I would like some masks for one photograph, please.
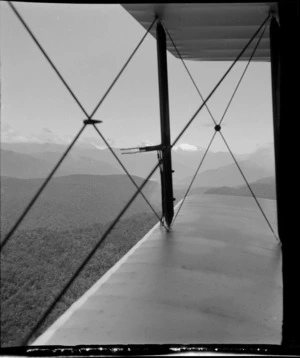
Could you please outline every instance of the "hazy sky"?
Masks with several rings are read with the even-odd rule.
[[[104,93],[145,32],[144,28],[138,23],[120,5],[83,5],[14,3],[17,8],[85,108],[90,113]],[[85,116],[60,81],[7,3],[1,2],[1,141],[45,141],[68,142],[77,133]],[[94,117],[103,121],[99,128],[115,147],[134,146],[141,142],[160,143],[160,137],[156,43],[152,35],[148,36],[118,82]],[[228,113],[224,120],[223,132],[230,143],[233,151],[238,153],[249,152],[273,140],[271,96],[270,63],[251,63],[244,79]],[[172,136],[173,140],[201,103],[200,99],[180,60],[168,54],[169,78],[170,110]],[[203,95],[207,95],[230,64],[229,62],[202,62],[186,61]],[[208,103],[212,112],[217,119],[221,116],[246,64],[240,62]],[[206,147],[213,133],[212,121],[204,109],[195,120],[180,142],[198,146]],[[104,145],[91,128],[88,128],[81,139]],[[212,147],[213,151],[226,150],[220,139]]]

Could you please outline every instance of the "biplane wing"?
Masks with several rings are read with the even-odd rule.
[[[281,338],[282,306],[281,250],[257,208],[252,198],[211,195],[189,196],[171,232],[166,233],[165,229],[157,225],[127,254],[42,335],[32,344],[41,345],[114,344],[248,344],[280,344]],[[276,219],[276,209],[274,200],[263,200],[265,208],[274,225]]]
[[[267,16],[271,12],[276,10],[276,3],[261,2],[257,3],[209,3],[200,2],[188,4],[177,3],[132,4],[123,4],[122,6],[147,30],[156,15],[161,20],[171,36],[183,59],[198,61],[232,61],[236,58],[240,51]],[[266,30],[259,46],[252,60],[265,61],[270,61],[270,55],[269,34]],[[167,35],[167,47],[169,52],[178,58],[178,55],[169,37]],[[255,45],[253,42],[248,48],[243,55],[242,59],[248,59]],[[156,38],[155,28],[152,28],[151,33]]]
[[[282,213],[288,207],[287,190],[282,183],[287,170],[285,158],[289,150],[280,145],[283,135],[290,130],[287,119],[290,110],[295,108],[297,100],[288,83],[298,65],[289,50],[298,38],[296,34],[296,21],[299,17],[299,7],[295,1],[278,3],[265,1],[241,2],[227,2],[219,1],[214,3],[168,4],[123,4],[124,9],[157,39],[159,87],[162,141],[161,146],[162,210],[166,226],[157,225],[123,258],[60,318],[41,335],[32,345],[122,344],[262,344],[289,345],[297,341],[297,332],[292,330],[292,322],[299,322],[299,302],[290,275],[297,267],[297,241],[291,241],[291,229],[296,224],[284,218]],[[188,195],[173,225],[173,203],[170,128],[168,103],[167,50],[180,59],[198,61],[227,61],[246,60],[251,56],[254,61],[271,61],[272,73],[274,132],[277,190],[277,201],[239,197],[211,195]],[[250,37],[259,38],[259,31],[264,28],[258,48],[250,41]],[[278,233],[284,251],[276,240],[276,204],[278,211]],[[266,214],[264,219],[257,206]],[[216,132],[220,132],[220,126],[215,125]],[[266,217],[270,220],[267,226]]]
[[[33,344],[93,344],[110,344],[213,343],[280,344],[282,339],[282,304],[281,249],[266,223],[260,215],[255,202],[251,198],[211,196],[188,196],[175,225],[169,231],[157,226],[134,248]],[[233,61],[251,59],[257,61],[272,61],[272,79],[279,77],[278,67],[278,23],[277,3],[258,1],[251,3],[246,2],[174,4],[125,4],[121,5],[157,40],[160,103],[161,113],[162,148],[170,148],[170,138],[162,138],[169,130],[166,51],[183,60],[204,61]],[[163,178],[172,171],[162,162],[162,192],[163,213],[169,227],[173,217],[173,202],[172,191],[165,193],[172,184],[172,178]],[[276,221],[275,208],[276,202],[263,200],[264,209],[274,226]],[[272,18],[271,31],[269,24],[261,36],[259,48],[248,39],[258,37],[258,31]],[[279,179],[278,135],[276,131],[275,138],[277,173]],[[273,99],[276,105],[281,100],[276,93],[277,88],[273,81]],[[278,113],[274,110],[274,124],[278,119]],[[277,186],[278,200],[283,199]],[[156,18],[157,26],[150,26]],[[220,127],[216,126],[216,131],[220,131]]]

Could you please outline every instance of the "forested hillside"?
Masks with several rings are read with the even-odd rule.
[[[8,346],[20,345],[22,341],[55,298],[78,267],[99,240],[107,225],[96,224],[87,227],[64,230],[54,230],[42,228],[30,230],[21,230],[16,233],[1,254],[1,346]],[[129,219],[121,221],[111,233],[105,242],[71,287],[41,328],[39,334],[55,320],[117,261],[158,221],[153,214],[137,214]]]
[[[1,255],[1,345],[20,345],[25,337],[98,241],[105,230],[123,208],[136,190],[129,178],[124,175],[101,176],[97,175],[71,175],[52,179],[23,222],[5,247]],[[137,242],[141,239],[158,220],[140,195],[134,202],[91,261],[84,270],[51,315],[39,333],[55,320]],[[3,238],[43,182],[43,179],[20,179],[8,177],[1,177],[1,232]],[[143,191],[160,216],[160,188],[158,184],[150,181],[145,187]],[[143,181],[142,177],[133,177],[139,187]]]
[[[123,175],[100,176],[90,175],[73,175],[69,176],[53,178],[52,179],[23,222],[20,229],[31,229],[41,227],[60,230],[86,227],[86,226],[98,223],[102,224],[114,219],[134,193],[137,190],[127,176]],[[43,179],[21,179],[1,177],[1,230],[2,234],[6,233],[14,223],[43,182]],[[156,183],[150,181],[145,187],[143,191],[145,195],[155,208],[160,209],[160,186]],[[139,195],[126,213],[125,218],[138,213],[151,213],[151,210],[143,198]],[[138,185],[142,185],[143,179],[138,177],[132,177]]]

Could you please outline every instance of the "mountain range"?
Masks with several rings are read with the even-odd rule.
[[[1,175],[6,176],[25,179],[32,178],[43,178],[47,176],[60,158],[60,152],[47,151],[34,153],[23,153],[1,149]],[[110,175],[113,174],[121,174],[120,170],[106,162],[94,159],[90,157],[82,156],[77,156],[71,153],[66,158],[58,170],[56,176],[62,176],[74,174]]]
[[[1,143],[1,175],[23,179],[46,177],[66,148],[62,145],[51,143]],[[106,175],[124,174],[124,171],[108,149],[99,149],[91,145],[80,145],[76,144],[58,170],[55,176],[61,176],[77,174]],[[204,187],[235,186],[243,184],[243,179],[229,153],[225,152],[209,152],[206,157],[194,183],[193,187]],[[274,175],[274,156],[272,147],[266,147],[249,154],[235,155],[248,180],[253,181]],[[183,188],[189,184],[204,153],[204,149],[198,148],[192,152],[178,148],[172,151],[172,160],[174,173],[173,178],[174,185]],[[157,154],[153,152],[142,153],[130,155],[122,155],[122,151],[118,148],[112,149],[122,161],[130,174],[145,178],[157,163]],[[159,174],[158,169],[151,179],[159,182]]]

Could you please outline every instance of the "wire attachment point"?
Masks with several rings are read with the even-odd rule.
[[[214,128],[216,132],[219,132],[221,130],[221,126],[220,125],[216,125]]]
[[[138,147],[127,148],[123,148],[119,149],[123,152],[120,154],[133,154],[146,152],[153,151],[157,151],[162,150],[162,146],[160,145],[156,145],[152,146]],[[127,150],[127,152],[124,151]],[[133,151],[134,150],[136,151]]]
[[[102,123],[102,121],[100,120],[90,119],[86,119],[82,121],[84,122],[83,123],[86,125],[92,124],[92,125],[100,123]]]

